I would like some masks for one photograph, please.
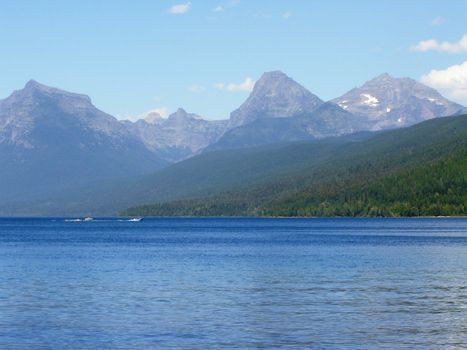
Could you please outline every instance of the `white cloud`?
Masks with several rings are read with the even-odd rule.
[[[425,84],[430,86],[438,90],[447,96],[447,97],[460,102],[460,103],[467,104],[467,60],[464,63],[451,66],[443,70],[432,70],[427,74],[422,76],[420,80]]]
[[[162,117],[164,118],[168,116],[170,112],[169,112],[168,108],[164,107],[158,107],[160,108],[155,108],[147,111],[143,113],[136,115],[131,114],[125,115],[117,115],[118,119],[125,120],[136,121],[138,120],[147,118],[149,116],[153,118],[155,118],[154,117],[156,113]]]
[[[229,8],[235,7],[239,5],[240,4],[240,0],[232,0],[224,2],[222,5],[220,5],[216,6],[212,8],[211,7],[211,12],[213,12],[217,13],[226,11]]]
[[[196,84],[194,84],[190,86],[189,85],[188,90],[191,92],[196,93],[200,93],[206,90],[206,87]]]
[[[143,114],[143,115],[147,115],[151,113],[156,113],[163,117],[167,117],[168,116],[170,112],[169,112],[168,108],[164,107],[160,107],[148,111],[144,113]]]
[[[282,12],[281,17],[284,19],[289,19],[292,15],[293,14],[289,11],[287,11],[283,13]]]
[[[252,90],[254,86],[255,82],[252,78],[248,77],[246,77],[244,81],[240,83],[237,84],[233,83],[217,83],[213,85],[219,90],[223,90],[231,92],[252,91]]]
[[[189,2],[182,4],[178,4],[173,6],[168,9],[168,12],[172,14],[183,14],[189,11],[191,6],[191,2]]]
[[[432,50],[436,50],[439,44],[438,44],[437,40],[431,39],[429,40],[427,40],[419,42],[418,44],[411,47],[411,51],[425,52],[426,51]]]
[[[467,52],[467,34],[463,34],[465,35],[457,42],[440,42],[436,39],[432,39],[419,42],[417,45],[410,47],[411,51],[424,52],[430,51],[434,51],[452,53],[463,53]]]
[[[445,21],[445,19],[443,17],[439,16],[435,18],[431,21],[431,25],[434,26],[438,26],[442,25]]]
[[[212,12],[222,12],[224,11],[224,7],[220,5],[218,6],[217,6],[211,9]]]

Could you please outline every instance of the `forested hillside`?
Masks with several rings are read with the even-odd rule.
[[[129,215],[196,215],[315,216],[408,216],[431,215],[467,215],[467,199],[467,115],[428,121],[409,128],[386,132],[370,139],[343,145],[318,165],[261,184],[239,187],[233,190],[221,192],[213,196],[140,206],[128,209],[122,214]]]

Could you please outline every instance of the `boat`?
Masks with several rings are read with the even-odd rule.
[[[134,222],[138,222],[142,220],[142,218],[132,218],[127,221]]]
[[[88,222],[95,220],[91,217],[86,217],[86,219],[85,217],[83,221]]]

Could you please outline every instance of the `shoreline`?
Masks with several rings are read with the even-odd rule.
[[[389,216],[385,217],[379,216],[355,216],[357,217],[349,216],[140,216],[136,215],[132,216],[103,216],[81,215],[77,215],[75,216],[0,216],[0,220],[5,219],[71,219],[89,217],[99,220],[100,219],[129,219],[133,218],[152,219],[168,219],[172,218],[187,219],[197,219],[195,218],[204,219],[467,219],[467,215],[463,216]]]

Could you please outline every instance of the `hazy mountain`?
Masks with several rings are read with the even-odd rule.
[[[315,95],[280,71],[266,72],[256,83],[252,92],[245,102],[236,110],[231,113],[227,132],[220,138],[218,142],[210,146],[205,150],[214,150],[230,148],[250,147],[265,144],[337,136],[363,130],[367,127],[360,116],[355,116],[331,102],[325,103]]]
[[[296,117],[299,123],[305,126],[305,129],[308,134],[315,138],[321,138],[339,136],[353,133],[367,129],[361,117],[354,115],[331,102],[326,102],[320,106],[310,114],[306,114]]]
[[[450,101],[445,98],[435,90],[412,79],[408,78],[395,78],[386,73],[379,76],[367,82],[362,86],[351,90],[342,96],[333,100],[337,104],[344,109],[357,115],[366,117],[369,129],[376,130],[399,127],[405,127],[432,118],[453,115],[463,108],[462,106]]]
[[[159,170],[152,174],[123,179],[98,181],[74,188],[72,191],[54,193],[31,200],[12,200],[8,202],[0,203],[0,215],[89,215],[114,215],[119,211],[132,205],[212,194],[228,189],[243,185],[260,183],[278,176],[303,170],[328,158],[341,145],[369,138],[373,133],[367,133],[305,142],[276,144],[264,146],[203,153]]]
[[[388,131],[368,132],[323,139],[203,153],[172,165],[151,174],[120,181],[104,181],[79,188],[73,193],[58,194],[32,201],[3,202],[0,206],[0,215],[111,215],[124,208],[132,205],[184,199],[191,199],[187,202],[150,207],[151,213],[173,215],[179,214],[214,215],[257,214],[256,209],[266,210],[286,197],[298,202],[300,193],[305,195],[316,187],[320,195],[336,190],[336,183],[351,189],[353,185],[361,185],[372,179],[405,169],[415,164],[426,164],[466,148],[467,116],[438,118],[407,128]],[[131,211],[132,215],[148,213],[144,207],[141,211]],[[195,199],[207,196],[216,196],[209,199]],[[302,202],[295,208],[301,208]]]
[[[257,146],[266,144],[316,139],[350,134],[364,129],[365,127],[361,117],[355,116],[331,102],[327,102],[322,104],[313,111],[307,113],[299,114],[289,118],[260,118],[250,123],[232,129],[228,131],[214,144],[206,148],[207,151],[235,148],[241,148]]]
[[[285,74],[279,71],[265,72],[260,79],[256,82],[252,92],[246,101],[236,110],[231,113],[229,123],[229,128],[235,127],[247,124],[259,119],[268,118],[287,118],[312,112],[324,102]]]
[[[214,144],[208,147],[207,150],[256,146],[271,143],[337,136],[365,130],[382,130],[400,127],[406,127],[431,118],[457,114],[465,112],[465,108],[444,98],[437,91],[409,78],[394,78],[387,74],[381,75],[364,84],[362,87],[353,89],[341,97],[326,103],[280,71],[266,72],[256,83],[252,92],[246,101],[236,110],[231,113],[227,132]]]
[[[141,119],[134,123],[129,122],[125,124],[132,132],[136,136],[142,140],[149,149],[168,161],[172,162],[181,160],[196,154],[209,145],[217,141],[224,131],[226,126],[227,121],[208,121],[195,114],[188,113],[184,110],[180,108],[166,119],[162,118],[156,113],[152,113],[144,119]]]
[[[12,93],[8,98],[0,101],[0,178],[0,193],[3,198],[21,193],[28,194],[102,178],[113,178],[145,173],[158,169],[167,163],[147,149],[141,141],[129,132],[125,126],[113,117],[95,108],[88,96],[68,92],[45,86],[30,80],[23,89]]]
[[[330,160],[335,149],[327,146],[328,139],[333,145],[338,136],[341,143],[369,136],[361,130],[378,130],[402,126],[439,115],[454,114],[464,107],[448,101],[435,91],[409,79],[398,79],[383,75],[348,93],[345,98],[335,100],[341,107],[331,102],[324,102],[281,72],[270,72],[263,75],[244,104],[232,113],[230,121],[209,121],[180,109],[165,119],[155,112],[136,122],[122,122],[94,107],[87,96],[48,87],[33,81],[28,82],[25,87],[0,102],[0,198],[3,208],[0,212],[12,214],[28,208],[34,208],[34,214],[77,213],[88,209],[100,213],[111,213],[125,205],[209,194],[219,190],[218,184],[223,183],[226,187],[244,184],[246,175],[251,179],[264,179],[280,163],[282,173],[308,165],[326,157]],[[269,148],[274,149],[292,141],[305,141],[320,146],[310,153],[292,148],[283,148],[280,155],[267,151],[265,155],[251,154],[249,148],[275,143]],[[204,150],[213,151],[176,164],[153,175],[131,178],[152,172],[166,165],[201,153]],[[257,172],[255,162],[261,168],[266,162],[271,169]],[[218,150],[246,148],[230,153]]]

